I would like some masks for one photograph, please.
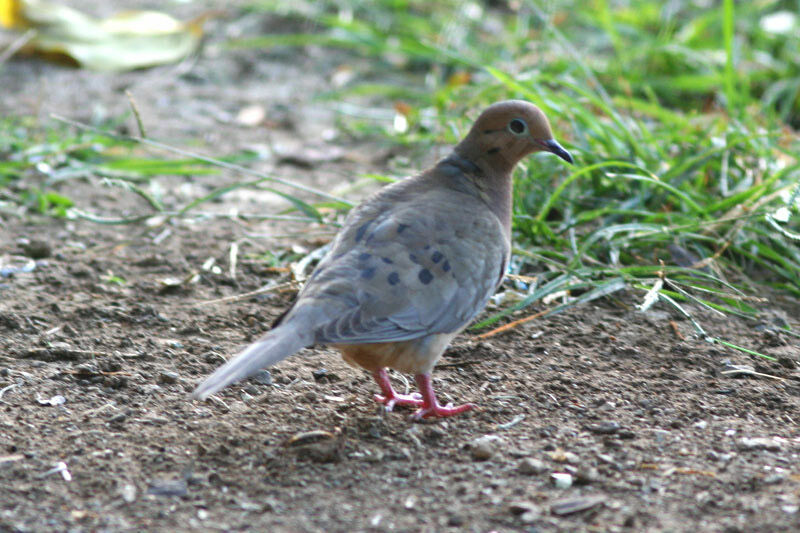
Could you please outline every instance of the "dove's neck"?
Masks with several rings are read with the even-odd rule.
[[[455,151],[435,165],[433,174],[444,180],[449,187],[480,198],[502,223],[506,236],[510,236],[512,201],[512,183],[510,171],[499,171],[490,165],[483,164],[487,161],[475,162]]]

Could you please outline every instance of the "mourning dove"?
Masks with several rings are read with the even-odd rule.
[[[231,384],[276,363],[309,345],[322,344],[338,348],[346,361],[370,371],[382,391],[374,398],[389,410],[398,405],[418,406],[413,418],[443,417],[458,414],[476,407],[470,403],[458,406],[438,404],[429,374],[452,339],[484,308],[504,277],[509,258],[512,202],[512,171],[520,159],[534,152],[549,151],[572,164],[572,156],[553,138],[547,118],[539,108],[525,101],[512,100],[492,104],[478,117],[468,134],[449,155],[421,174],[386,186],[350,211],[331,248],[312,273],[291,307],[275,323],[272,330],[214,372],[192,393],[195,399],[204,399]],[[414,374],[420,393],[405,395],[394,392],[386,368]]]

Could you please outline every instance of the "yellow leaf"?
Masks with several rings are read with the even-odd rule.
[[[20,10],[20,0],[0,0],[0,26],[8,28],[24,28],[25,26],[24,22],[21,17]]]
[[[37,29],[37,35],[31,42],[31,46],[40,53],[66,55],[85,68],[104,71],[121,71],[180,61],[197,49],[202,35],[202,18],[186,23],[179,21],[164,13],[153,11],[134,11],[121,13],[104,20],[92,17],[71,8],[39,0],[0,0],[0,6],[8,7],[5,3],[9,2],[16,7],[14,18],[17,26],[29,27]]]

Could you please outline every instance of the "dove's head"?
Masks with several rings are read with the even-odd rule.
[[[491,105],[482,112],[473,125],[469,133],[456,148],[456,153],[483,167],[496,171],[509,172],[524,157],[534,152],[543,151],[551,152],[569,163],[573,163],[573,158],[553,137],[547,117],[539,108],[528,102],[520,100],[508,100]]]

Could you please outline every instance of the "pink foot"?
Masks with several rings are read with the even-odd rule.
[[[419,393],[414,393],[406,395],[396,393],[392,387],[387,373],[384,368],[374,372],[373,376],[381,389],[383,394],[378,394],[374,395],[375,401],[384,405],[387,412],[390,411],[397,405],[401,406],[406,405],[419,407],[424,404],[422,397]]]
[[[374,397],[375,401],[384,405],[387,411],[392,411],[395,406],[402,406],[406,405],[418,407],[424,404],[419,393],[414,393],[407,395],[399,394],[389,397],[375,393]]]
[[[454,407],[450,404],[443,406],[439,404],[437,399],[433,390],[431,379],[429,374],[417,374],[415,379],[422,394],[422,407],[412,414],[412,420],[418,420],[428,418],[453,416],[470,410],[476,408],[475,404],[469,403]]]

